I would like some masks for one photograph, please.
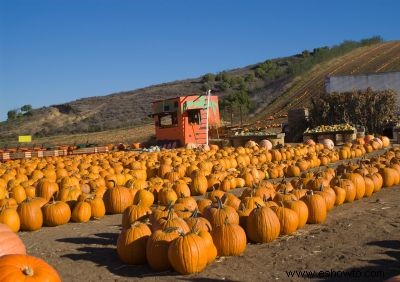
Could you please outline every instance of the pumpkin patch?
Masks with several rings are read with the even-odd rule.
[[[214,145],[208,150],[202,150],[182,148],[157,152],[142,153],[130,151],[82,156],[54,157],[2,163],[0,169],[0,222],[10,227],[8,237],[15,232],[40,230],[43,226],[52,227],[76,222],[84,224],[91,220],[102,220],[106,214],[122,214],[121,230],[115,245],[116,252],[122,264],[135,265],[148,264],[156,271],[174,270],[181,274],[200,273],[219,256],[245,256],[247,243],[270,243],[280,236],[296,236],[296,231],[308,224],[323,224],[329,216],[330,211],[337,206],[356,201],[380,191],[382,187],[391,187],[400,183],[400,150],[396,147],[389,148],[381,155],[370,159],[364,158],[357,161],[342,162],[354,156],[367,156],[366,146],[373,142],[380,144],[375,138],[368,142],[359,141],[336,149],[327,141],[322,144],[309,143],[292,146],[288,145],[273,149],[267,141],[258,146],[250,142],[244,147],[232,147],[220,148]],[[14,247],[22,253],[23,247]]]

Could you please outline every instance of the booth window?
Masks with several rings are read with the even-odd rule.
[[[198,109],[194,109],[192,110],[187,110],[188,118],[189,125],[190,124],[200,124],[201,122],[200,110]]]
[[[175,112],[173,113],[166,113],[158,116],[158,126],[161,127],[173,127],[178,125],[177,113]]]

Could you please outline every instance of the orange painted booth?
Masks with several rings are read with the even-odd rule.
[[[207,95],[202,95],[200,96],[183,96],[164,100],[154,101],[152,105],[153,114],[155,125],[156,138],[159,145],[176,142],[176,146],[183,146],[189,143],[200,144],[206,144],[207,133],[206,131],[207,109]],[[220,119],[218,103],[218,96],[210,96],[209,107],[209,115],[208,122],[209,127],[220,127]]]

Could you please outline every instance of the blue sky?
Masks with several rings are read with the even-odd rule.
[[[199,76],[208,72],[215,72],[244,66],[272,58],[291,55],[315,47],[338,44],[347,39],[357,40],[379,34],[386,40],[400,40],[400,1],[393,0],[301,1],[209,0],[161,0],[157,1],[111,0],[0,0],[0,120],[5,120],[8,110],[30,104],[35,108],[74,100],[82,97],[97,96],[144,87],[154,84]]]

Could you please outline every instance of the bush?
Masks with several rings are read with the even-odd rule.
[[[213,82],[215,81],[215,75],[211,73],[209,73],[205,74],[202,78],[202,82],[204,83]]]
[[[322,94],[321,97],[312,99],[312,107],[310,111],[311,117],[311,122],[313,127],[319,125],[330,125],[344,123],[350,123],[356,125],[361,125],[365,127],[368,133],[380,133],[388,122],[394,116],[396,109],[396,94],[393,90],[379,91],[372,91],[370,88],[366,90],[342,93]]]
[[[9,110],[7,113],[8,120],[12,120],[17,118],[17,110]]]

